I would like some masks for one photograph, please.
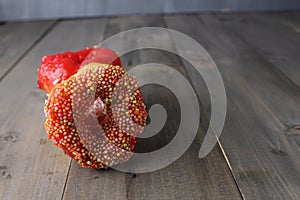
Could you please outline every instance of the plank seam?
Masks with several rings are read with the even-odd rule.
[[[218,140],[218,145],[224,158],[231,175],[232,178],[235,184],[240,195],[241,199],[245,199],[245,198],[242,192],[241,188],[240,188],[238,183],[237,180],[234,175],[232,166],[231,165],[228,157],[225,151],[225,150],[222,145],[220,140],[218,138],[217,142]],[[197,18],[205,27],[206,25],[199,16],[200,15],[196,15]],[[205,120],[209,121],[208,120],[208,118],[207,113],[204,108],[203,111],[204,109],[204,116]]]
[[[270,61],[264,54],[262,54],[258,51],[256,49],[253,45],[244,38],[242,34],[238,34],[240,33],[229,26],[228,26],[223,22],[221,22],[225,27],[236,35],[240,40],[246,44],[253,53],[254,54],[259,58],[264,61],[264,63],[268,64],[268,66],[275,70],[274,71],[279,73],[284,78],[288,80],[288,82],[297,88],[300,89],[300,86],[292,80],[275,65],[272,63]],[[277,122],[279,125],[284,127],[287,128],[286,124],[280,120],[278,118],[269,107],[265,103],[265,101],[258,96],[257,96],[255,92],[252,93],[256,95],[256,97],[269,112]],[[249,84],[247,82],[247,86],[249,90],[253,91],[253,90],[250,86],[249,88]],[[199,15],[196,16],[200,19],[201,19]]]
[[[285,78],[293,85],[300,89],[300,85],[299,85],[291,79],[277,67],[277,66],[270,62],[270,61],[264,54],[259,52],[252,44],[245,39],[243,35],[238,33],[239,32],[235,30],[229,26],[227,26],[224,22],[220,21],[221,25],[222,24],[237,36],[238,36],[240,40],[246,44],[249,48],[257,57],[262,59],[266,64],[267,62],[269,66]],[[199,18],[200,18],[198,14],[197,16]],[[215,18],[217,19],[216,16]]]
[[[66,177],[65,183],[63,189],[62,193],[61,200],[63,200],[63,199],[65,192],[67,184],[69,179],[69,175],[71,168],[72,163],[72,159],[70,159],[68,170]]]
[[[70,161],[67,174],[66,177],[65,183],[63,189],[62,193],[61,200],[63,200],[66,190],[67,184],[68,186],[68,181],[70,177],[71,166],[75,163],[71,161],[73,160],[71,158]],[[105,20],[105,24],[103,34],[103,40],[105,40],[105,38],[104,37],[107,31],[107,19],[109,18],[104,18]]]
[[[0,78],[0,84],[4,79],[21,61],[39,42],[55,27],[58,21],[59,20],[55,20],[49,27],[47,27],[45,31],[36,39],[35,40],[24,52],[11,66],[11,67],[7,69]]]
[[[222,153],[223,157],[224,155],[225,162],[226,162],[228,167],[230,171],[231,176],[233,180],[234,181],[240,195],[243,200],[245,199],[245,198],[238,184],[237,180],[234,175],[233,172],[233,170],[228,157],[226,154],[226,153],[220,141],[218,139],[218,144]]]
[[[130,187],[132,184],[132,183],[136,177],[138,175],[134,174],[128,173],[126,174],[130,175],[130,177],[128,183],[127,185],[126,183],[126,199],[128,200],[129,199],[129,195]]]
[[[228,26],[228,28],[236,34],[240,36],[240,39],[248,45],[249,45],[254,52],[260,57],[265,60],[274,67],[277,72],[278,72],[286,78],[294,85],[299,89],[300,89],[300,85],[299,85],[291,79],[275,65],[271,63],[267,57],[263,54],[257,51],[255,47],[251,45],[251,43],[249,42],[241,35],[236,31]],[[287,25],[281,22],[281,18],[280,20],[277,16],[277,20],[287,27],[291,30],[295,31],[299,33],[297,30],[294,29],[296,28],[289,25]],[[293,21],[292,23],[290,19],[287,19],[287,21],[293,25]],[[226,26],[223,22],[224,26]]]
[[[224,22],[220,22],[221,24],[229,30],[244,43],[245,43],[255,56],[260,59],[269,67],[273,70],[283,76],[281,77],[288,80],[288,84],[289,82],[292,86],[296,86],[296,88],[300,89],[300,87],[292,80],[285,75],[282,71],[269,61],[269,59],[256,50],[254,46],[253,46],[245,39],[244,39],[243,35],[239,34],[239,33],[229,26],[227,26]],[[246,85],[247,89],[253,93],[255,98],[257,99],[266,110],[273,118],[280,127],[286,127],[286,124],[283,122],[276,116],[268,105],[266,105],[265,100],[264,100],[256,94],[247,82]],[[204,26],[208,25],[202,20],[200,15],[197,15],[197,18],[201,21]],[[231,171],[233,177],[236,183],[237,184],[238,184],[233,173],[233,171]],[[225,156],[225,150],[221,147],[222,152],[223,152]],[[243,195],[241,191],[240,192],[243,199]],[[215,16],[213,17],[217,20]]]
[[[240,195],[241,199],[245,199],[234,176],[231,165],[225,152],[222,146],[220,141],[218,139],[218,146],[220,149],[222,153],[223,157],[224,158],[231,175],[232,178]],[[198,100],[200,105],[200,109],[204,110],[204,120],[208,122],[209,122],[208,114],[207,113],[204,108],[203,102],[198,98],[198,94],[197,97]],[[192,87],[195,91],[195,86],[187,70],[186,71],[186,67],[183,67],[183,68],[184,71],[191,84]],[[166,28],[168,28],[166,21],[165,23],[165,19],[163,16],[163,23]],[[180,63],[184,66],[183,62],[181,57],[179,55],[180,59]],[[174,42],[174,41],[172,37],[170,37],[170,39],[174,45]],[[176,51],[178,51],[175,44],[174,46]],[[196,18],[200,20],[198,16]]]

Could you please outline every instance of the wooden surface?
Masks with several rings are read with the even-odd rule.
[[[300,124],[300,72],[299,68],[300,16],[298,12],[283,13],[211,14],[175,15],[149,15],[40,22],[7,23],[0,26],[0,78],[0,95],[0,199],[171,199],[300,199],[300,132],[298,128]],[[165,27],[180,31],[198,41],[208,52],[217,64],[224,80],[227,96],[227,116],[225,126],[219,142],[208,156],[203,159],[197,159],[198,152],[207,128],[210,114],[210,102],[207,89],[201,77],[191,70],[188,63],[176,55],[156,50],[141,50],[132,52],[122,57],[123,65],[128,68],[149,62],[158,62],[172,67],[189,79],[199,98],[201,107],[201,124],[194,142],[185,154],[174,163],[163,169],[153,172],[141,174],[122,173],[112,169],[104,170],[96,170],[84,169],[66,156],[48,140],[43,125],[43,103],[46,95],[36,88],[36,71],[43,55],[70,50],[75,50],[96,44],[106,38],[121,31],[144,26],[152,26]],[[147,106],[157,103],[163,104],[168,113],[167,126],[156,136],[149,139],[141,139],[137,146],[138,151],[142,152],[160,148],[172,139],[179,115],[178,104],[171,93],[160,86],[149,86],[141,88]],[[178,49],[169,36],[154,36],[173,49]],[[131,42],[133,46],[139,46],[139,40]],[[152,71],[151,67],[144,70],[146,75]]]
[[[299,195],[300,180],[298,176],[299,156],[299,147],[294,139],[296,134],[292,136],[288,134],[288,123],[292,127],[299,123],[299,88],[285,76],[261,54],[257,53],[256,49],[243,39],[244,35],[240,35],[241,31],[232,31],[233,27],[242,27],[242,25],[230,27],[223,20],[231,16],[223,15],[201,15],[196,17],[192,16],[167,16],[166,20],[169,27],[183,32],[197,39],[200,43],[204,45],[217,64],[222,74],[225,83],[228,100],[228,110],[227,119],[221,139],[221,143],[228,158],[233,173],[241,192],[245,198],[250,197],[254,199],[278,198],[279,199],[297,199]],[[239,15],[233,19],[243,21],[243,15]],[[192,28],[188,23],[197,25],[197,29]],[[280,47],[275,46],[276,41],[272,42],[278,52]],[[260,36],[268,38],[263,31]],[[261,22],[266,18],[263,14]],[[251,14],[247,14],[246,17],[250,18]],[[244,27],[250,27],[246,23]]]
[[[54,24],[54,21],[46,21],[42,22],[38,22],[16,23],[10,23],[5,25],[0,25],[1,40],[0,41],[0,80],[12,69],[23,56],[27,54],[30,49],[49,31]]]

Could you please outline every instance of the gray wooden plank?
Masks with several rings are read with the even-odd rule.
[[[100,200],[109,199],[124,199],[126,194],[126,177],[124,173],[111,169],[96,170],[90,169],[86,169],[79,166],[76,161],[72,161],[68,179],[67,181],[63,199],[70,199],[74,200],[79,199],[77,200],[84,199],[102,199]]]
[[[284,75],[280,72],[267,60],[256,52],[257,51],[246,43],[237,32],[233,31],[222,23],[222,19],[209,15],[199,15],[198,18],[192,15],[174,16],[166,16],[167,25],[168,27],[185,33],[192,37],[205,47],[215,61],[223,77],[228,98],[227,115],[226,123],[221,136],[221,143],[237,183],[244,198],[255,199],[298,199],[300,195],[299,191],[300,187],[299,158],[299,149],[298,142],[295,135],[292,136],[288,134],[288,124],[291,125],[299,123],[299,92],[299,88],[295,85]],[[189,73],[197,87],[199,92],[206,88],[198,81],[200,77],[192,73]],[[205,110],[209,110],[209,103],[206,97],[201,97]]]
[[[119,199],[123,199],[124,194],[126,194],[126,175],[115,170],[110,169],[106,170],[99,170],[85,169],[80,167],[77,162],[73,161],[70,164],[70,168],[68,177],[66,183],[63,199]],[[99,41],[93,40],[94,44],[97,44],[105,38],[105,32],[107,29],[107,20],[105,20],[105,24],[95,24],[96,28],[87,32],[93,35],[98,35],[97,40]],[[76,23],[80,25],[82,20],[78,20]],[[87,42],[91,40],[87,38]]]
[[[256,13],[254,14],[219,15],[223,23],[224,23],[233,30],[239,33],[243,38],[246,41],[252,46],[253,46],[258,53],[263,56],[283,73],[299,86],[300,86],[300,67],[299,69],[300,61],[299,57],[300,47],[300,32],[297,28],[297,20],[292,13]],[[298,28],[300,25],[298,21]]]
[[[265,37],[265,46],[269,46],[273,45],[273,50],[269,47],[264,48],[263,45],[260,47],[252,41],[250,44],[250,34],[246,36],[246,32],[242,31],[244,25],[240,25],[242,28],[237,28],[238,25],[235,26],[225,23],[225,26],[228,27],[230,32],[234,32],[239,34],[239,38],[251,46],[249,51],[244,53],[248,56],[250,51],[255,52],[259,53],[258,59],[265,63],[264,68],[260,68],[256,65],[249,69],[241,71],[244,74],[260,70],[259,76],[248,76],[247,79],[257,94],[266,104],[283,125],[288,129],[295,127],[300,123],[300,107],[299,102],[300,98],[299,89],[299,78],[300,73],[298,65],[299,61],[299,57],[296,55],[299,50],[298,46],[300,37],[298,33],[294,30],[290,31],[284,27],[281,26],[280,22],[283,23],[290,17],[285,14],[281,17],[275,14],[270,16],[262,14],[260,15],[251,15],[244,17],[245,21],[249,21],[251,27],[252,20],[258,23],[257,28],[263,25],[268,27],[268,23],[274,26],[277,30],[269,28],[274,32],[270,35],[270,39],[262,35],[266,34],[267,30],[262,28],[262,32],[257,37]],[[272,58],[276,57],[281,57],[287,62],[272,62]],[[275,43],[275,39],[277,39],[278,46],[271,43]],[[259,81],[261,84],[255,84]],[[298,140],[296,136],[294,139]],[[285,102],[284,106],[281,105]]]
[[[292,12],[288,12],[289,21],[292,23],[294,31],[299,32],[300,20],[300,12],[298,11],[290,11]]]
[[[95,198],[98,199],[167,199],[241,199],[240,195],[231,174],[219,148],[214,148],[213,152],[206,158],[202,160],[197,159],[200,143],[203,138],[203,131],[200,127],[198,136],[187,152],[178,160],[166,168],[153,172],[140,174],[120,173],[114,170],[102,171],[82,170],[73,162],[71,168],[64,199],[80,198],[91,199]],[[174,128],[178,126],[178,117],[179,108],[173,96],[168,91],[161,87],[150,86],[141,88],[145,102],[149,106],[156,103],[162,104],[167,111],[169,120],[169,124],[154,137],[147,139],[140,139],[136,147],[138,152],[145,152],[160,148],[168,143],[174,136],[173,132]],[[135,51],[122,57],[123,65],[127,70],[134,66],[150,62],[154,62],[166,64],[173,67],[184,75],[186,75],[180,60],[176,55],[169,54],[165,52],[152,50]],[[147,16],[135,16],[110,18],[107,25],[106,37],[133,28],[148,26],[165,26],[162,16],[149,15]],[[164,44],[169,44],[172,49],[172,43],[168,35],[159,36],[152,35],[156,38],[164,38]],[[84,187],[79,190],[76,186],[80,184],[88,185],[91,183],[99,186]],[[131,41],[131,45],[135,46],[139,46],[139,40]],[[152,68],[146,68],[145,75],[151,72]],[[107,176],[112,182],[103,181]],[[150,37],[147,42],[153,42]],[[118,189],[114,189],[117,185]]]
[[[131,177],[131,182],[128,194],[129,199],[202,199],[240,199],[240,195],[233,180],[229,170],[218,146],[215,147],[210,156],[203,160],[197,158],[198,152],[204,135],[204,131],[201,126],[194,142],[186,153],[182,157],[172,164],[165,168],[151,173],[141,174]],[[172,134],[180,122],[178,120],[180,117],[178,108],[180,107],[169,93],[161,88],[150,86],[142,90],[145,97],[146,105],[152,105],[159,102],[167,111],[168,117],[171,123],[166,125],[165,129],[158,133],[156,138],[151,138],[142,141],[136,148],[151,150],[154,148],[160,148],[167,144],[172,138]],[[141,50],[139,54],[140,59],[132,58],[132,66],[145,63],[160,63],[170,66],[178,71],[188,79],[189,78],[182,64],[180,57],[169,53],[157,50]],[[147,16],[143,17],[133,17],[129,19],[130,22],[127,28],[131,28],[149,26],[162,27],[166,26],[162,16]],[[161,38],[162,47],[167,47],[171,49],[175,49],[173,42],[169,35],[151,35],[147,42],[151,44],[153,39]],[[151,73],[151,69],[145,69],[145,76]],[[140,43],[138,39],[133,45],[139,46]],[[124,24],[124,20],[120,20],[119,24]],[[155,100],[153,100],[153,94],[155,94]],[[150,145],[152,149],[148,149]],[[170,77],[164,77],[167,79]],[[218,163],[218,165],[213,164]]]
[[[36,85],[37,75],[37,68],[41,61],[42,56],[55,53],[62,51],[76,50],[93,45],[101,38],[101,32],[105,23],[105,19],[91,19],[93,20],[69,21],[59,22],[47,36],[36,45],[15,67],[2,81],[0,85],[1,102],[0,119],[0,197],[2,199],[61,199],[70,163],[70,159],[58,148],[53,145],[51,141],[47,140],[47,135],[42,124],[45,120],[43,109],[43,105],[46,94],[42,91],[38,90]]]
[[[30,22],[8,23],[4,24],[0,26],[0,81],[9,71],[13,67],[15,63],[19,61],[34,44],[40,40],[43,36],[51,27],[54,23],[54,21],[42,21],[38,22]]]

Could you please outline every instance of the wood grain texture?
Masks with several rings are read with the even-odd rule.
[[[68,179],[66,183],[66,187],[65,192],[63,198],[67,200],[70,199],[74,200],[87,199],[97,199],[101,200],[108,199],[125,199],[126,191],[126,177],[124,173],[112,169],[102,170],[96,170],[83,168],[79,166],[76,162],[72,160]]]
[[[186,154],[174,163],[164,169],[150,173],[138,174],[121,173],[111,169],[106,171],[102,170],[98,171],[80,169],[73,161],[69,176],[64,199],[76,198],[95,199],[178,199],[240,199],[240,195],[233,180],[227,165],[218,147],[214,149],[210,156],[200,161],[197,156],[203,135],[201,128],[197,138]],[[162,104],[167,111],[169,117],[169,121],[166,126],[154,137],[147,139],[141,139],[136,146],[138,152],[143,152],[152,151],[163,146],[171,140],[174,136],[173,132],[178,123],[179,116],[178,104],[172,94],[162,87],[152,86],[142,88],[143,95],[146,105],[150,106],[156,103]],[[132,52],[122,57],[123,65],[127,70],[134,66],[145,63],[152,62],[163,63],[172,66],[180,72],[185,73],[177,56],[160,51],[149,50]],[[132,17],[109,18],[107,26],[106,37],[128,29],[146,26],[164,26],[163,19],[161,16],[138,16]],[[164,38],[164,44],[173,45],[171,41],[168,41],[168,35],[158,36],[152,35],[152,37],[159,38]],[[139,40],[131,41],[131,45],[135,46],[139,46]],[[146,75],[151,73],[151,67],[144,70]],[[84,185],[82,188],[78,189],[78,185]],[[152,42],[151,38],[145,42]]]
[[[253,48],[253,50],[259,54],[261,59],[272,64],[265,68],[269,70],[259,70],[263,72],[261,76],[268,78],[268,80],[261,81],[261,85],[254,85],[255,78],[251,79],[251,85],[260,97],[284,126],[284,129],[288,132],[295,130],[300,122],[300,117],[299,113],[300,109],[299,100],[300,100],[299,87],[299,75],[300,77],[299,64],[300,60],[298,55],[300,34],[297,31],[297,27],[300,25],[299,20],[299,12],[293,13],[282,13],[281,15],[273,13],[269,14],[258,14],[238,15],[245,23],[238,25],[238,21],[230,20],[226,23],[227,16],[223,16],[223,23],[233,31],[240,34],[241,38]],[[299,144],[299,138],[294,135],[289,138]],[[256,27],[258,31],[257,31],[256,35],[245,26],[252,28]],[[284,106],[281,106],[283,102],[285,102]],[[255,43],[255,37],[258,38]],[[268,33],[270,36],[266,36]]]
[[[30,22],[8,23],[1,25],[0,26],[0,82],[3,77],[24,55],[28,49],[29,49],[42,38],[43,34],[47,32],[49,28],[53,25],[54,21],[45,21],[41,22]]]
[[[251,45],[258,53],[271,63],[296,84],[300,87],[300,67],[299,69],[300,62],[299,58],[300,46],[300,26],[299,17],[298,19],[294,16],[299,13],[264,13],[246,14],[224,15],[220,15],[219,17],[225,25],[241,35],[245,41]]]
[[[15,23],[0,26],[0,54],[0,76],[3,65],[5,75],[0,84],[0,199],[164,199],[241,199],[240,191],[244,199],[300,199],[300,116],[299,59],[297,55],[299,48],[299,12],[281,13],[174,15],[163,16],[159,15],[147,15],[80,20],[61,21],[51,28],[52,22],[32,22],[20,23],[22,28]],[[220,141],[221,148],[217,145],[208,156],[200,160],[197,156],[210,116],[210,101],[207,89],[202,79],[185,60],[166,52],[150,49],[132,52],[122,57],[124,67],[128,70],[137,65],[152,62],[157,62],[171,66],[191,81],[201,103],[201,124],[195,141],[184,155],[171,165],[158,171],[142,174],[123,173],[112,169],[104,170],[94,170],[84,169],[66,156],[48,140],[43,125],[44,118],[43,105],[46,94],[36,88],[36,70],[43,55],[82,48],[96,44],[103,39],[121,31],[144,26],[168,27],[185,33],[198,41],[209,53],[216,63],[223,77],[226,89],[228,102],[226,123]],[[168,112],[168,123],[155,137],[140,139],[137,148],[137,152],[145,152],[160,148],[173,139],[178,123],[179,107],[175,97],[171,92],[160,86],[145,86],[141,88],[147,107],[160,102]],[[178,48],[168,35],[160,36],[154,35],[143,42],[151,43],[153,38],[162,40],[161,44],[174,49]],[[146,76],[153,71],[152,66],[144,70]],[[138,39],[130,42],[134,47],[141,43]],[[27,32],[23,38],[22,29]],[[13,65],[12,71],[5,72]]]
[[[126,182],[124,173],[120,173],[114,170],[95,170],[85,169],[78,166],[77,162],[73,161],[72,160],[69,173],[68,178],[66,182],[65,191],[62,199],[117,199],[123,199],[126,192]],[[94,44],[97,44],[105,38],[105,30],[107,30],[107,20],[105,20],[105,23],[98,24],[94,24],[95,28],[94,30],[90,30],[87,34],[96,35],[98,40],[94,40]],[[81,24],[81,20],[77,20],[78,25]],[[86,42],[87,41],[91,41],[92,38],[87,38]]]
[[[80,49],[97,42],[99,38],[99,33],[105,23],[105,19],[96,19],[92,20],[70,21],[61,22],[56,25],[51,32],[30,51],[0,83],[1,102],[0,119],[0,196],[1,199],[61,199],[70,163],[70,159],[58,148],[53,145],[47,138],[43,125],[45,119],[43,111],[43,104],[46,97],[45,93],[37,89],[36,85],[37,75],[37,68],[41,61],[42,56],[59,52]],[[72,34],[69,33],[72,29]]]
[[[299,175],[299,147],[296,140],[290,137],[286,134],[287,128],[286,123],[296,123],[299,119],[297,116],[299,106],[298,102],[299,90],[289,79],[280,72],[267,60],[260,55],[246,42],[241,37],[238,33],[233,31],[222,23],[222,18],[221,20],[212,15],[199,15],[198,19],[191,15],[189,16],[167,16],[166,19],[168,27],[173,28],[189,35],[202,44],[214,59],[222,74],[226,88],[228,99],[228,111],[226,123],[221,138],[221,142],[227,156],[235,178],[242,193],[245,198],[254,199],[298,199],[300,183]],[[202,97],[204,107],[207,109],[208,102]]]
[[[214,149],[210,156],[200,161],[197,156],[204,133],[200,127],[198,135],[194,142],[187,152],[177,161],[165,168],[154,172],[142,174],[127,174],[127,184],[130,183],[127,187],[127,199],[223,199],[240,199],[240,195],[232,178],[230,172],[222,155],[218,146]],[[143,96],[148,109],[152,105],[158,103],[164,106],[167,112],[168,118],[167,123],[163,129],[154,137],[146,139],[141,139],[137,145],[137,151],[145,152],[161,148],[173,138],[179,123],[180,115],[179,106],[175,97],[164,88],[156,86],[142,87]],[[179,57],[169,53],[157,50],[151,50],[147,49],[134,52],[128,55],[128,60],[124,59],[128,69],[139,64],[150,63],[160,63],[170,66],[178,71],[188,78],[188,77]],[[133,28],[148,26],[166,27],[162,16],[134,16],[132,17],[112,18],[108,24],[108,30],[112,29],[116,33]],[[161,40],[161,45],[169,48],[174,49],[174,45],[169,35],[151,35],[147,41],[143,40],[143,43],[151,43],[153,39],[157,40]],[[152,71],[151,67],[144,69],[146,77]],[[137,47],[142,43],[136,40],[130,44]]]

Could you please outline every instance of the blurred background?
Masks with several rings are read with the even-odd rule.
[[[20,20],[43,19],[47,19],[73,17],[120,15],[134,14],[167,13],[209,12],[214,11],[226,12],[233,11],[256,11],[279,10],[294,10],[300,8],[300,0],[189,0],[185,1],[181,0],[85,0],[38,0],[0,0],[0,21]]]

